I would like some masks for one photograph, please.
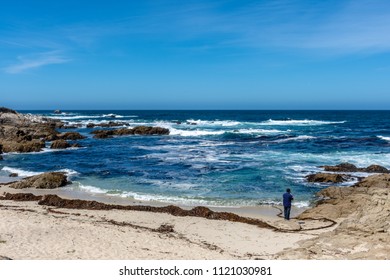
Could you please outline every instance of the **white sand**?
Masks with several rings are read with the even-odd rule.
[[[20,202],[0,200],[0,256],[4,256],[14,259],[253,259],[257,258],[266,259],[272,259],[274,254],[282,251],[287,248],[296,247],[298,241],[315,237],[316,232],[295,233],[277,232],[251,225],[235,222],[223,221],[194,217],[176,217],[168,214],[134,211],[112,210],[107,211],[91,210],[80,210],[60,209],[39,205],[35,202]],[[296,221],[286,222],[282,219],[275,216],[275,210],[268,207],[262,210],[267,215],[260,215],[253,209],[235,209],[244,216],[253,216],[260,217],[274,225],[286,228],[295,228],[299,226]],[[162,233],[153,231],[164,224],[172,225],[174,231],[170,233]],[[0,190],[0,194],[6,191],[21,192],[23,190],[15,190],[2,186]],[[112,224],[109,220],[119,223],[124,222],[125,226]],[[61,212],[56,214],[48,209]],[[32,192],[30,189],[22,192]]]

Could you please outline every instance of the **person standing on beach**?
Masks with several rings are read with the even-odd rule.
[[[291,192],[290,188],[287,188],[286,191],[287,192],[283,194],[283,198],[284,214],[284,218],[285,220],[289,220],[290,219],[291,203],[294,198],[293,197],[291,194]]]

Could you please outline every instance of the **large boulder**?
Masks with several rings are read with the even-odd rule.
[[[16,114],[18,113],[14,110],[4,107],[0,107],[0,113],[5,113]]]
[[[45,141],[33,140],[31,141],[23,141],[19,142],[7,141],[2,141],[3,148],[3,152],[7,152],[5,153],[12,152],[25,153],[34,152],[38,152],[42,150],[45,146]]]
[[[335,166],[321,166],[323,167],[325,171],[336,172],[357,172],[358,170],[358,169],[355,165],[348,163],[342,163]]]
[[[64,172],[47,172],[49,173],[44,173],[36,176],[28,177],[20,181],[11,183],[8,184],[9,187],[17,189],[29,188],[44,189],[52,189],[61,187],[65,186],[68,182],[67,177]]]
[[[85,139],[86,137],[77,132],[68,132],[58,135],[58,138],[64,140],[78,140]]]
[[[93,134],[95,134],[93,138],[103,139],[106,138],[112,138],[114,134],[114,131],[112,130],[97,130],[90,132]]]
[[[358,172],[377,173],[389,173],[390,171],[386,168],[382,166],[378,165],[371,165],[365,168],[359,168],[352,164],[348,163],[341,163],[341,164],[334,166],[321,166],[325,171],[336,172]]]
[[[53,149],[65,149],[71,147],[70,143],[69,143],[65,140],[56,140],[54,141],[53,141],[50,148]]]
[[[315,174],[311,174],[306,176],[306,178],[308,181],[309,182],[328,183],[339,183],[347,181],[352,178],[351,177],[351,176],[343,174],[325,173],[319,173]]]
[[[143,135],[167,135],[170,133],[169,129],[164,128],[160,127],[141,126],[138,126],[133,128],[134,134]]]
[[[95,134],[94,138],[109,138],[113,136],[114,135],[122,136],[127,135],[167,135],[170,133],[169,129],[164,128],[160,127],[142,126],[136,126],[138,127],[130,128],[123,128],[112,130],[95,130],[90,133]]]
[[[338,222],[332,229],[318,231],[317,237],[299,242],[298,246],[294,248],[284,250],[276,255],[275,258],[282,259],[356,259],[360,260],[365,259],[376,259],[380,260],[389,259],[390,245],[390,174],[379,174],[370,176],[350,187],[330,187],[321,191],[319,195],[324,198],[314,207],[303,212],[298,218],[305,220],[330,219]]]
[[[364,171],[368,173],[389,173],[389,170],[386,168],[382,166],[378,165],[371,165],[366,168],[364,168]]]

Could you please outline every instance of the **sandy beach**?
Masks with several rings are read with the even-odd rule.
[[[275,232],[275,231],[237,222],[219,221],[196,217],[176,217],[172,215],[163,213],[149,213],[140,211],[102,210],[91,210],[57,209],[53,207],[41,206],[34,201],[22,202],[4,200],[0,202],[1,219],[0,230],[0,255],[13,259],[268,259],[287,248],[293,248],[297,246],[297,242],[315,237],[317,232],[301,233]],[[292,228],[297,225],[296,221],[285,222],[277,216],[278,210],[270,207],[258,207],[258,214],[252,209],[236,208],[238,214],[262,219],[268,223],[286,228]],[[15,190],[2,185],[0,189],[1,193],[7,192],[20,193],[20,190]],[[169,231],[159,230],[164,225],[168,227]],[[111,203],[120,203],[117,199]],[[33,193],[40,193],[37,189]],[[227,211],[222,208],[216,210]]]

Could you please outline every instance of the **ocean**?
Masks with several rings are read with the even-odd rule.
[[[179,205],[230,206],[250,206],[281,203],[281,196],[288,186],[295,197],[294,205],[298,207],[309,206],[315,199],[315,193],[330,184],[309,183],[305,180],[306,175],[322,171],[321,165],[334,165],[344,162],[352,163],[362,168],[375,163],[390,168],[390,111],[134,111],[84,111],[74,110],[56,114],[51,111],[19,111],[59,119],[69,124],[83,125],[79,128],[58,131],[76,131],[88,137],[78,141],[83,147],[63,150],[52,150],[48,147],[42,152],[21,154],[11,153],[3,155],[5,160],[0,162],[0,177],[15,172],[22,176],[29,176],[48,171],[65,171],[73,183],[65,188],[101,195],[117,196],[145,201],[160,201]],[[108,139],[94,139],[90,132],[100,127],[86,128],[89,123],[97,124],[109,121],[119,121],[128,123],[127,127],[142,125],[170,128],[170,135],[160,136],[121,136]],[[346,186],[357,182],[350,181],[340,184]],[[354,175],[365,176],[369,174],[360,173]]]

